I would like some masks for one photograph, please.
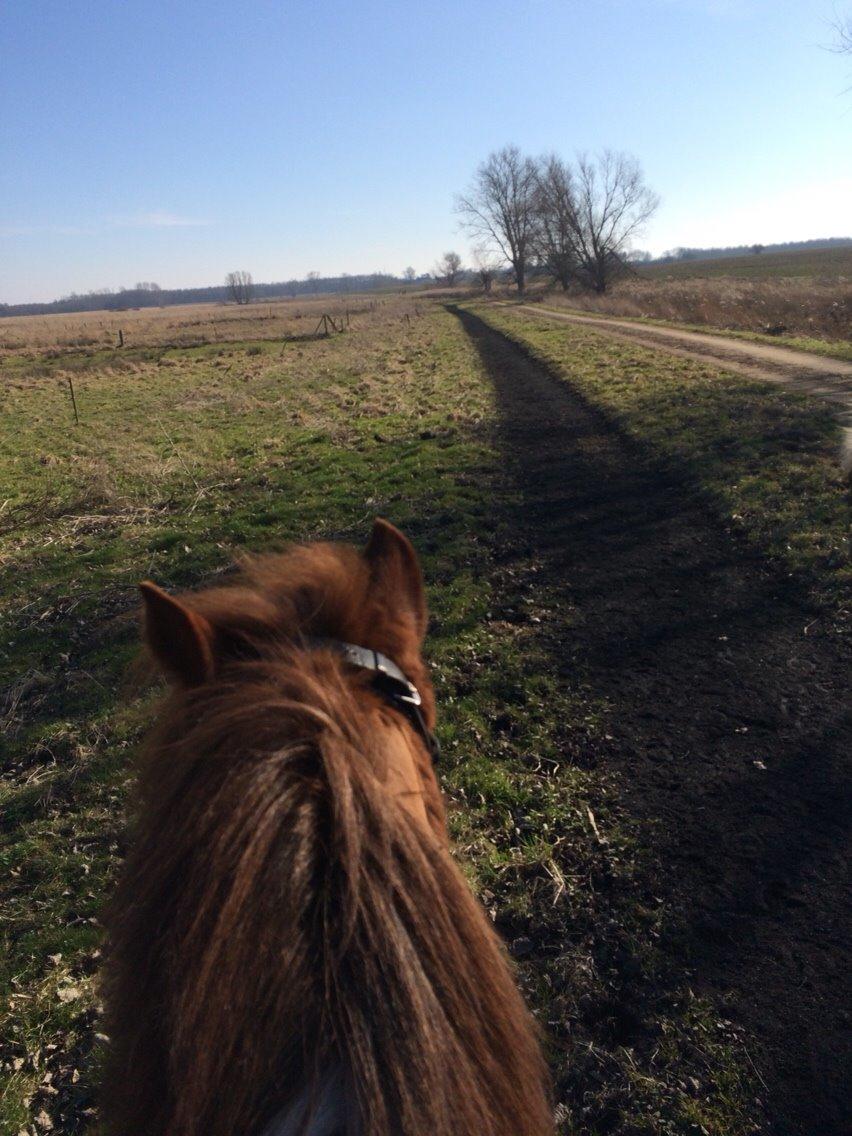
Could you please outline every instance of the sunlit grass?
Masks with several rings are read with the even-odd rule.
[[[562,595],[548,595],[529,550],[515,540],[523,506],[497,440],[493,391],[458,321],[441,310],[388,305],[371,312],[346,335],[302,343],[261,339],[80,357],[76,360],[34,353],[5,364],[0,427],[4,480],[0,521],[2,751],[0,866],[3,929],[0,1130],[80,1132],[95,1121],[98,917],[120,861],[132,754],[152,716],[154,693],[122,688],[135,648],[135,582],[149,576],[170,587],[193,587],[215,578],[236,556],[311,537],[363,540],[376,513],[386,515],[410,533],[423,557],[433,617],[427,648],[438,690],[443,777],[459,859],[520,963],[523,984],[545,1028],[565,1131],[744,1134],[752,1132],[749,1066],[722,1010],[659,982],[658,934],[667,910],[652,888],[656,869],[604,772],[574,758],[595,749],[616,712],[559,667],[530,605],[562,632],[578,617]],[[712,380],[702,367],[487,313],[515,333],[666,460],[678,460],[758,540],[814,575],[832,595],[836,580],[830,559],[838,515],[826,462],[832,425],[812,407],[792,401],[782,417],[767,415],[755,384]],[[619,1033],[626,978],[638,992],[654,1046],[634,1048]],[[67,380],[70,370],[82,423],[74,425]],[[777,423],[788,423],[797,446],[785,447]]]

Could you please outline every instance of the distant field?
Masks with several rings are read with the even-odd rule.
[[[852,278],[852,247],[789,252],[752,254],[740,257],[675,262],[663,265],[652,265],[639,268],[640,276],[656,280],[689,280],[725,277],[747,280],[760,280],[799,277]]]
[[[155,346],[191,346],[236,340],[306,337],[313,334],[322,315],[327,312],[340,325],[355,316],[374,311],[391,301],[389,297],[333,295],[259,302],[244,306],[220,303],[34,316],[17,316],[0,319],[0,360],[11,354],[84,349],[112,349],[118,345],[121,331],[126,349]]]

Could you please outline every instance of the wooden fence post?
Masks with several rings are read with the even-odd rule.
[[[75,418],[75,422],[78,426],[80,422],[72,380],[70,375],[67,376],[67,380],[71,396]]]
[[[314,336],[319,335],[322,327],[322,334],[327,337],[334,331],[336,333],[342,332],[343,328],[342,324],[338,327],[333,318],[324,312],[314,332]]]

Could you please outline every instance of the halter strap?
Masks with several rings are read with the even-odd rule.
[[[333,650],[342,656],[344,660],[352,665],[375,673],[372,686],[390,706],[403,714],[423,740],[433,761],[437,761],[440,755],[440,744],[434,733],[428,729],[421,710],[422,698],[417,688],[389,657],[373,649],[333,639],[320,638],[311,640],[312,645]]]

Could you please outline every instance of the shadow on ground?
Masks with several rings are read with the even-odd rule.
[[[848,892],[848,767],[852,746],[852,721],[848,707],[849,656],[844,644],[810,607],[805,589],[728,530],[699,495],[624,436],[566,383],[473,315],[455,310],[493,381],[501,416],[503,442],[523,495],[523,524],[527,540],[544,561],[547,581],[579,615],[579,626],[547,643],[558,663],[579,665],[595,691],[613,706],[611,768],[620,780],[626,810],[646,825],[653,854],[664,866],[659,886],[672,915],[663,946],[672,987],[686,985],[731,1005],[754,1039],[753,1061],[766,1089],[769,1130],[784,1136],[838,1136],[849,1131],[848,1078],[849,975],[844,956],[850,939]]]

